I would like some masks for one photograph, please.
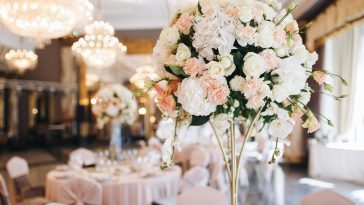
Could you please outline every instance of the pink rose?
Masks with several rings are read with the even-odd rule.
[[[184,35],[188,35],[190,31],[191,25],[192,27],[193,16],[188,15],[190,14],[185,13],[184,14],[183,13],[177,21],[176,21],[175,25],[181,33],[186,34]]]
[[[286,33],[284,29],[280,26],[276,26],[278,27],[275,27],[274,32],[275,45],[275,47],[278,47],[282,45],[286,40]]]
[[[158,107],[161,111],[163,113],[169,114],[176,110],[176,103],[174,97],[171,95],[167,95],[169,96],[164,96],[158,99],[157,105]]]
[[[246,42],[242,44],[252,44],[254,41],[254,40],[256,33],[256,28],[254,28],[250,26],[244,26],[240,25],[242,26],[238,26],[236,30],[236,34],[239,40],[239,41]],[[245,45],[241,45],[243,46]]]
[[[325,73],[321,71],[314,71],[313,74],[313,79],[320,85],[322,85],[324,82],[326,77],[326,73]]]
[[[299,25],[298,27],[297,21],[292,21],[291,23],[287,24],[285,28],[287,32],[288,31],[289,33],[293,33],[299,30]]]
[[[230,91],[227,85],[221,85],[217,87],[209,89],[208,98],[209,101],[218,105],[221,105],[226,103],[228,99],[228,96]]]
[[[185,64],[183,68],[184,72],[188,75],[193,76],[191,77],[196,77],[197,75],[202,74],[203,70],[204,70],[204,66],[202,60],[200,60],[196,58],[191,58],[187,60],[186,60]]]
[[[244,93],[245,97],[249,99],[250,98],[257,95],[260,90],[261,86],[263,82],[261,79],[257,79],[252,77],[247,77],[247,78],[244,83],[243,86],[242,92]]]
[[[225,10],[225,13],[231,17],[236,17],[238,13],[238,9],[234,6],[229,5]]]
[[[268,71],[274,70],[274,69],[278,67],[280,58],[277,57],[275,52],[274,51],[270,49],[267,49],[262,52],[258,54],[263,57],[268,67]]]

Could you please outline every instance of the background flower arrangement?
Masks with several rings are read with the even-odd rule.
[[[317,85],[309,85],[307,80],[311,77],[328,92],[332,92],[332,87],[324,82],[327,75],[336,76],[323,71],[314,71],[313,66],[318,58],[317,52],[309,52],[303,44],[300,34],[305,31],[310,24],[300,28],[290,13],[297,7],[294,2],[286,9],[281,9],[281,4],[275,0],[201,0],[197,3],[181,8],[171,20],[170,25],[162,31],[154,49],[154,58],[156,66],[159,70],[160,79],[147,83],[147,89],[153,89],[157,92],[156,99],[157,105],[164,115],[173,119],[175,124],[173,137],[168,138],[164,147],[164,167],[173,164],[173,154],[179,143],[179,138],[184,137],[179,132],[187,125],[195,126],[202,125],[210,121],[224,156],[226,166],[231,184],[232,192],[236,192],[235,184],[237,179],[237,171],[244,146],[254,127],[259,130],[267,125],[269,133],[276,141],[285,139],[292,131],[295,125],[301,125],[312,133],[321,127],[319,121],[307,105],[313,92],[319,89]],[[242,119],[251,123],[245,136],[245,140],[240,150],[235,150],[234,125],[235,119]],[[228,133],[230,137],[228,148],[224,148],[221,142],[223,133]],[[270,162],[273,163],[280,152],[276,149]],[[329,120],[320,116],[325,123],[332,124]],[[333,96],[338,100],[344,96]],[[238,151],[238,160],[235,156]]]
[[[96,99],[96,103],[92,105],[92,110],[93,114],[97,117],[97,121],[98,125],[102,128],[106,124],[111,121],[114,121],[120,124],[126,123],[131,124],[136,120],[137,103],[132,92],[125,87],[121,85],[117,84],[111,84],[107,85],[99,90],[94,97]]]

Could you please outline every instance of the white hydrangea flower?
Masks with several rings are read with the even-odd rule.
[[[206,98],[206,96],[204,90],[197,79],[187,78],[185,78],[181,83],[177,90],[175,94],[177,95],[178,101],[182,106],[183,109],[192,115],[201,116],[206,116],[210,114],[216,110],[216,105],[208,102]]]

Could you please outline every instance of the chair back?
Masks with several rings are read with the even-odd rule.
[[[96,162],[96,158],[95,153],[88,149],[82,148],[78,148],[70,153],[69,158],[70,162],[74,162],[80,165],[88,165],[95,164]]]
[[[207,169],[203,167],[196,166],[186,172],[183,177],[181,186],[180,190],[182,193],[194,187],[200,187],[207,186],[209,179],[209,173]]]
[[[14,156],[7,162],[6,167],[7,171],[9,175],[12,179],[29,174],[29,169],[28,164],[26,160],[20,157],[16,156]]]
[[[321,191],[313,193],[312,193],[302,198],[301,205],[355,205],[355,203],[343,196],[331,190],[327,190],[329,189]]]
[[[177,197],[177,205],[227,205],[227,199],[225,195],[221,192],[215,189],[208,187],[197,187],[190,189]]]
[[[200,147],[195,147],[191,153],[191,154],[189,162],[190,167],[199,166],[203,167],[207,167],[209,165],[210,161],[210,156],[208,151],[204,148],[199,146]]]
[[[9,193],[7,187],[5,183],[5,181],[1,174],[0,175],[0,205],[9,205]]]
[[[68,204],[83,205],[101,205],[102,203],[102,188],[100,184],[92,180],[84,178],[71,178],[73,179],[69,179],[64,185],[63,184],[60,190],[60,202]]]

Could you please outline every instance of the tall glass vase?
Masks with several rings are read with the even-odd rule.
[[[121,156],[122,146],[122,133],[121,124],[115,120],[114,119],[111,123],[111,138],[109,147],[110,153],[110,158],[114,160],[119,160]]]

